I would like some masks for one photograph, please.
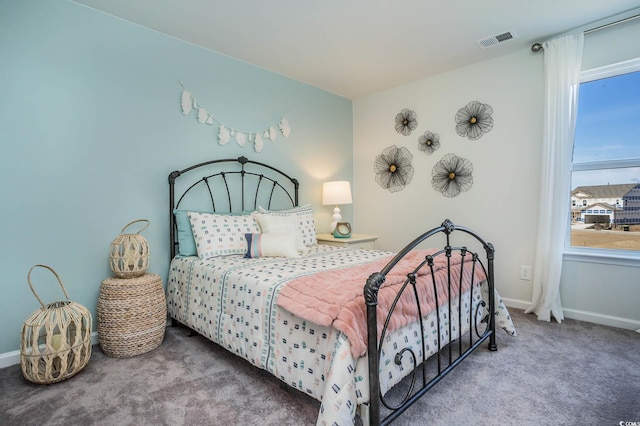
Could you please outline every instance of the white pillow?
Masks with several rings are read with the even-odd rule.
[[[247,246],[246,245],[245,234],[250,233],[260,233],[260,227],[255,217],[251,214],[238,216],[218,215],[209,213],[191,212],[187,212],[193,233],[198,256],[203,259],[217,256],[237,254],[245,254]]]
[[[291,208],[292,209],[273,211],[275,210],[267,210],[261,207],[258,208],[259,213],[280,216],[286,216],[292,214],[297,217],[303,244],[306,246],[316,245],[317,243],[315,224],[312,209],[310,204],[305,204],[307,205]]]
[[[291,234],[296,236],[296,250],[303,250],[305,247],[299,224],[298,217],[294,214],[283,215],[283,216],[271,214],[259,213],[254,213],[257,219],[263,234]]]
[[[245,234],[246,242],[246,249],[245,258],[274,257],[281,257],[296,258],[300,256],[296,246],[296,234],[291,234],[264,233],[260,234]]]

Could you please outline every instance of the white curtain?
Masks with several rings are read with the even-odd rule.
[[[539,201],[538,236],[534,266],[532,304],[526,311],[536,313],[539,320],[550,321],[552,315],[559,324],[564,319],[559,292],[562,267],[562,257],[564,244],[570,217],[571,168],[578,93],[579,87],[584,34],[581,32],[560,37],[544,42],[545,95],[544,124],[542,151],[541,183]]]

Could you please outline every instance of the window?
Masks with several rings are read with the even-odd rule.
[[[586,254],[605,253],[610,256],[640,256],[640,57],[638,59],[583,72],[579,93],[572,168],[572,195],[578,194],[583,197],[582,206],[585,210],[580,220],[572,220],[569,248]]]

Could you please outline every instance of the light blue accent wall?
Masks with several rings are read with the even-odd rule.
[[[0,354],[18,350],[23,321],[40,306],[26,283],[29,267],[39,263],[50,265],[59,273],[72,300],[89,307],[97,324],[96,311],[100,282],[111,275],[108,263],[109,244],[129,221],[142,218],[150,220],[150,227],[142,233],[151,247],[150,271],[166,278],[169,262],[167,177],[169,172],[211,159],[244,156],[280,167],[301,182],[301,203],[312,203],[320,218],[327,217],[327,228],[332,209],[320,205],[322,183],[328,180],[353,178],[352,101],[293,80],[143,28],[68,1],[55,0],[0,1],[0,81],[3,89],[0,98],[0,198],[3,208],[0,232],[4,242],[0,258]],[[218,125],[198,124],[195,113],[185,117],[180,111],[181,80],[208,111],[227,126],[250,131],[264,129],[287,114],[292,133],[286,140],[280,133],[275,142],[265,141],[264,150],[257,155],[249,144],[242,148],[233,141],[222,147],[217,142]],[[56,279],[43,268],[31,274],[35,289],[45,303],[64,299]],[[343,218],[351,220],[351,206],[343,206]]]

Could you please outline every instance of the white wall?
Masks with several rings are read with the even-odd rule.
[[[438,225],[446,218],[477,231],[496,247],[496,284],[500,293],[511,306],[527,307],[531,299],[531,281],[520,280],[520,265],[534,265],[540,172],[544,81],[542,52],[532,53],[528,49],[415,82],[354,101],[354,214],[356,231],[380,235],[378,247],[397,250],[421,233]],[[561,287],[566,316],[636,329],[640,327],[640,281],[638,268],[565,261]],[[378,186],[373,170],[374,159],[386,146],[406,146],[413,153],[414,178],[403,191],[391,193]],[[472,188],[453,199],[445,198],[431,187],[431,169],[448,152],[470,159],[474,167]],[[585,45],[585,59],[591,64],[609,60],[597,57],[597,49],[604,50],[607,58],[628,59],[629,55],[640,56],[638,43],[630,43],[630,34],[640,35],[640,21],[615,28],[589,35]],[[475,142],[461,137],[455,132],[455,113],[473,99],[493,106],[494,129]],[[419,126],[411,135],[406,137],[394,132],[394,117],[404,107],[417,112]],[[430,156],[417,149],[418,137],[428,130],[440,134],[441,148]],[[601,43],[600,38],[606,36],[608,41]]]
[[[494,244],[496,250],[497,286],[503,297],[519,300],[531,300],[531,282],[519,280],[520,265],[533,265],[537,217],[537,197],[539,185],[540,142],[542,130],[542,56],[525,50],[423,80],[354,101],[355,162],[354,169],[354,201],[355,223],[358,232],[375,233],[380,235],[378,247],[397,250],[420,233],[437,226],[447,217],[457,224],[469,227]],[[413,155],[414,176],[412,182],[402,191],[393,194],[376,184],[373,166],[374,159],[384,148],[393,144],[407,147]],[[431,172],[434,165],[447,153],[453,153],[472,161],[474,183],[470,190],[454,198],[445,198],[431,186]],[[476,141],[458,136],[455,130],[455,113],[474,99],[493,107],[494,129]],[[419,127],[409,136],[402,136],[394,130],[394,117],[404,107],[417,112]],[[439,134],[441,147],[430,156],[418,150],[418,137],[428,130]]]

